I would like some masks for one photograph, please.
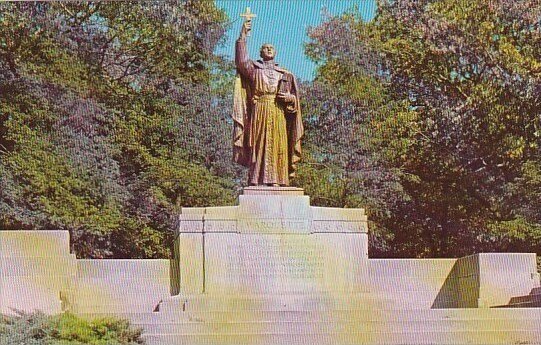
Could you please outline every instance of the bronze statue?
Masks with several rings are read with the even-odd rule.
[[[235,90],[233,118],[234,122],[234,161],[249,168],[248,184],[253,185],[288,186],[291,178],[295,175],[296,163],[300,160],[301,150],[300,140],[303,134],[303,128],[299,103],[298,85],[293,74],[277,65],[274,60],[276,53],[275,48],[269,44],[264,44],[260,51],[261,60],[254,61],[249,59],[246,46],[246,39],[251,29],[251,20],[252,14],[247,10],[239,38],[236,43],[235,61],[238,74]]]

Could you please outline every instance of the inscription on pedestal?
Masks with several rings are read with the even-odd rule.
[[[359,265],[367,259],[367,239],[366,216],[362,209],[347,209],[311,207],[307,196],[279,192],[263,195],[259,189],[252,194],[240,195],[238,206],[212,207],[201,209],[184,209],[180,219],[180,233],[198,232],[197,250],[178,246],[179,253],[184,253],[183,267],[190,267],[182,272],[181,277],[194,276],[193,280],[199,279],[196,286],[206,293],[234,293],[247,294],[305,293],[329,291],[358,291],[362,286],[363,269]],[[189,238],[180,236],[179,241],[186,242]],[[192,253],[201,253],[197,258]],[[194,287],[188,291],[197,291]],[[263,188],[266,194],[268,188]]]
[[[359,264],[366,255],[366,234],[357,233],[341,234],[332,233],[304,234],[254,234],[232,233],[207,233],[205,237],[205,279],[207,292],[241,291],[245,293],[301,293],[319,291],[350,291],[359,287],[360,271]]]
[[[240,233],[255,234],[268,234],[289,233],[287,234],[296,233],[307,232],[309,225],[309,221],[304,219],[242,219],[238,221],[238,230]]]
[[[265,236],[258,236],[251,238],[243,238],[240,244],[228,244],[227,251],[233,256],[235,256],[235,260],[231,260],[228,268],[232,273],[237,275],[241,278],[252,279],[264,278],[265,279],[314,279],[323,277],[324,265],[324,258],[321,252],[317,247],[315,243],[309,243],[307,236],[284,236],[278,239],[274,235],[272,239]],[[233,264],[236,262],[240,264]]]
[[[367,222],[357,221],[359,222],[349,221],[313,221],[312,223],[311,230],[314,232],[332,232],[336,233],[343,232],[355,232],[368,233]]]
[[[281,219],[241,219],[238,224],[238,228],[239,232],[244,233],[278,233],[282,231],[282,223]]]

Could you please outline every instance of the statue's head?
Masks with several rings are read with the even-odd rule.
[[[276,55],[276,51],[274,46],[272,44],[266,43],[261,46],[260,53],[261,58],[265,61],[273,60],[274,59]]]

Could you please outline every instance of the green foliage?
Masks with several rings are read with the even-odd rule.
[[[316,161],[310,154],[311,151],[309,147],[305,147],[305,153],[303,156],[303,161],[300,165],[296,177],[294,181],[295,185],[302,186],[306,194],[310,196],[312,205],[330,207],[342,207],[346,204],[345,195],[345,183],[344,179],[340,178],[342,172],[338,167]]]
[[[502,207],[505,212],[511,215],[508,219],[498,220],[489,223],[488,228],[489,232],[484,236],[484,240],[491,244],[496,243],[505,250],[514,251],[534,252],[541,253],[541,162],[528,161],[523,164],[521,177],[517,178],[506,186],[505,200]]]
[[[305,53],[319,65],[316,81],[303,85],[304,153],[295,184],[305,188],[315,205],[338,207],[365,207],[372,222],[371,256],[458,256],[480,251],[511,250],[540,252],[541,196],[541,38],[539,20],[541,9],[538,1],[495,0],[488,4],[471,0],[381,0],[375,20],[367,24],[355,10],[327,20],[310,31]],[[160,2],[76,2],[0,3],[0,229],[70,229],[78,257],[168,257],[173,225],[181,206],[232,205],[244,172],[230,162],[230,123],[232,64],[212,54],[224,35],[226,16],[211,1],[171,0]]]
[[[393,190],[401,194],[396,203],[380,203],[388,214],[376,212],[374,219],[386,242],[381,255],[406,256],[457,256],[482,251],[541,251],[538,245],[541,231],[538,211],[541,187],[538,183],[541,148],[540,122],[541,96],[539,67],[541,62],[539,17],[541,10],[539,3],[534,1],[515,2],[504,0],[493,1],[489,5],[472,0],[416,1],[403,0],[391,1],[379,1],[378,14],[373,22],[365,24],[355,12],[332,18],[310,31],[312,42],[307,45],[307,54],[319,64],[318,80],[327,85],[329,90],[322,98],[328,99],[343,91],[343,102],[368,105],[362,114],[346,119],[348,127],[355,128],[356,118],[362,115],[366,128],[361,139],[367,156],[391,171],[399,186]],[[389,195],[383,195],[382,200],[392,200]],[[374,185],[364,184],[365,188],[373,189]]]
[[[66,229],[71,231],[74,249],[79,257],[153,258],[168,257],[173,226],[181,207],[232,204],[238,184],[238,169],[227,159],[229,146],[225,133],[229,132],[222,87],[231,74],[231,66],[212,54],[225,30],[225,14],[209,1],[178,0],[174,1],[131,3],[122,2],[18,3],[1,3],[0,26],[0,170],[0,229]]]
[[[30,345],[128,345],[145,344],[141,338],[141,330],[131,328],[128,321],[111,318],[103,318],[90,321],[82,319],[68,313],[51,316],[39,313],[21,314],[17,316],[2,316],[0,323],[0,344],[5,345],[21,344]]]

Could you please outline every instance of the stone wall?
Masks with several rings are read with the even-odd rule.
[[[76,313],[90,313],[113,312],[123,313],[144,312],[149,312],[156,309],[161,300],[171,295],[170,274],[170,260],[145,259],[119,260],[101,259],[103,260],[77,260],[77,275],[73,290],[70,293],[70,310]]]
[[[385,302],[387,307],[399,309],[466,308],[490,307],[507,304],[512,297],[529,294],[532,289],[540,286],[535,254],[507,253],[494,253],[478,254],[458,259],[366,259],[361,246],[350,240],[353,233],[341,233],[342,241],[335,241],[336,233],[301,234],[285,239],[279,234],[265,234],[264,241],[259,237],[254,245],[249,237],[257,234],[244,234],[233,242],[235,248],[244,248],[243,255],[257,255],[249,262],[257,268],[258,254],[268,261],[260,261],[265,265],[276,259],[280,264],[269,279],[272,289],[265,291],[269,271],[253,271],[255,282],[260,281],[261,290],[253,290],[259,286],[252,281],[247,293],[291,294],[281,283],[298,289],[297,294],[305,287],[315,287],[304,292],[348,293],[343,286],[349,286],[358,297],[367,296]],[[230,293],[239,294],[239,279],[233,280],[231,276],[243,277],[243,273],[228,263],[236,257],[227,251],[228,240],[216,237],[203,244],[203,233],[184,233],[177,240],[175,260],[78,260],[69,251],[69,233],[65,231],[0,231],[0,312],[10,314],[17,310],[28,311],[41,310],[50,314],[68,310],[83,314],[104,312],[121,313],[149,312],[156,309],[161,300],[178,293],[182,295],[202,295],[203,279],[210,279],[207,283],[213,285],[206,294],[222,295]],[[297,264],[289,268],[280,260],[291,256]],[[218,233],[209,235],[240,236],[239,233]],[[319,262],[310,262],[314,255],[325,257]],[[224,287],[232,282],[234,286],[229,290]],[[211,270],[206,278],[203,270]],[[214,264],[215,268],[203,267]]]
[[[455,301],[457,297],[457,292],[452,290],[442,293],[442,288],[447,280],[450,276],[456,263],[457,259],[369,259],[369,271],[368,290],[388,300],[389,304],[393,306],[399,306],[404,309],[427,309],[440,307],[447,301]]]
[[[40,310],[49,313],[58,313],[65,308],[65,296],[62,292],[69,291],[72,287],[76,273],[76,255],[70,254],[69,235],[68,231],[0,231],[0,312],[6,314],[12,314],[19,310],[25,311]]]
[[[37,310],[52,314],[67,310],[79,313],[95,313],[106,312],[129,313],[155,310],[161,299],[171,296],[170,260],[77,260],[74,254],[70,254],[69,231],[0,231],[0,313],[13,314],[17,311],[31,312]]]

